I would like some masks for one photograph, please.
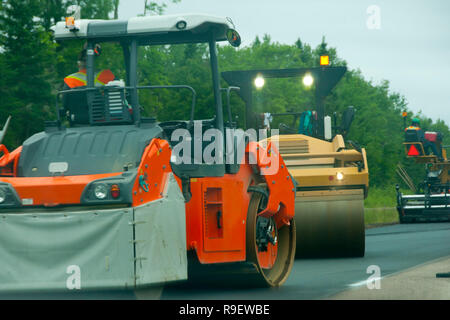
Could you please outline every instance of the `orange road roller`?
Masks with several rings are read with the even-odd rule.
[[[57,120],[45,122],[45,130],[26,139],[20,147],[11,152],[1,144],[3,155],[0,159],[0,292],[39,290],[76,290],[122,288],[134,288],[188,279],[190,259],[199,266],[228,266],[233,270],[244,270],[263,286],[280,286],[287,279],[293,265],[296,245],[295,212],[295,183],[275,145],[271,142],[243,141],[228,144],[225,138],[232,124],[224,121],[216,46],[217,42],[228,40],[231,45],[240,46],[240,36],[228,19],[198,14],[135,17],[128,20],[85,20],[69,19],[65,22],[58,22],[53,28],[55,40],[59,42],[73,41],[84,42],[86,68],[71,76],[70,86],[59,92],[56,106]],[[187,85],[142,85],[139,80],[139,65],[142,47],[203,43],[209,46],[209,57],[214,95],[215,116],[211,119],[195,119],[195,89]],[[161,122],[153,117],[144,117],[139,99],[144,91],[163,90],[186,90],[193,95],[190,118]],[[96,58],[99,46],[105,43],[118,46],[123,54],[125,79],[102,82],[96,70]]]

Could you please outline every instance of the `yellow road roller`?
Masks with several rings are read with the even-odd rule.
[[[368,167],[365,149],[360,147],[356,142],[344,140],[355,114],[355,110],[352,106],[343,112],[341,125],[337,125],[337,116],[334,114],[334,126],[330,116],[325,115],[324,100],[346,72],[346,67],[321,66],[312,68],[278,69],[222,72],[222,76],[230,86],[228,90],[228,101],[230,101],[230,93],[234,89],[245,103],[245,128],[270,129],[276,118],[290,116],[293,121],[287,124],[278,122],[278,135],[272,135],[269,139],[276,142],[287,167],[296,184],[296,209],[295,219],[297,231],[296,257],[364,257],[365,249],[364,201],[368,194],[369,182]],[[314,111],[304,111],[305,107],[299,106],[295,112],[271,113],[253,105],[253,91],[256,87],[260,91],[267,78],[287,78],[289,77],[302,78],[304,85],[314,85]]]

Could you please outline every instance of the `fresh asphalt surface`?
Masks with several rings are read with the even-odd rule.
[[[275,289],[253,289],[239,290],[215,288],[194,288],[187,286],[169,286],[164,289],[161,298],[166,299],[265,299],[273,300],[278,299],[321,299],[337,293],[348,288],[353,284],[366,280],[371,275],[366,272],[369,265],[376,265],[380,267],[382,277],[433,260],[450,255],[450,223],[432,223],[430,224],[416,224],[394,225],[366,230],[366,253],[364,258],[296,260],[290,276],[286,283],[282,287]]]
[[[273,289],[267,288],[256,289],[231,287],[227,288],[198,286],[187,283],[166,286],[163,290],[151,298],[193,300],[199,299],[230,300],[260,299],[273,300],[280,299],[284,300],[293,299],[321,299],[326,298],[368,279],[372,274],[367,273],[367,268],[372,265],[376,265],[380,267],[382,277],[440,258],[450,256],[450,223],[430,223],[426,224],[414,224],[394,225],[370,229],[366,230],[366,256],[362,258],[296,260],[289,279],[282,287]],[[132,291],[115,291],[113,292],[99,292],[60,294],[56,295],[28,295],[0,296],[0,298],[41,299],[136,299],[136,294]],[[137,296],[146,296],[145,293]]]

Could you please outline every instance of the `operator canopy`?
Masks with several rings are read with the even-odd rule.
[[[201,14],[187,14],[183,15],[172,15],[156,16],[134,17],[127,20],[86,20],[88,19],[75,20],[69,28],[65,21],[58,22],[52,29],[54,30],[54,36],[56,40],[81,39],[99,38],[107,41],[112,37],[117,38],[136,37],[140,38],[142,43],[159,44],[201,42],[210,40],[210,32],[214,30],[215,41],[223,41],[228,39],[233,46],[239,46],[240,42],[239,34],[234,30],[231,21],[225,18]]]

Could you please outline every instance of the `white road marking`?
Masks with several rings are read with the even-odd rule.
[[[349,287],[359,287],[365,285],[370,282],[370,283],[375,281],[379,281],[384,278],[382,277],[375,277],[377,278],[373,278],[370,280],[368,279],[354,283],[347,285]]]

